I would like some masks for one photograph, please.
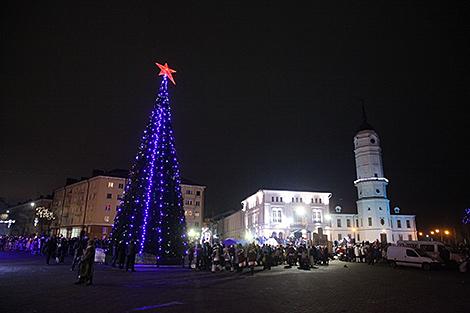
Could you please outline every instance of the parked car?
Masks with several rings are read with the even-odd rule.
[[[436,268],[440,266],[440,262],[434,259],[421,250],[419,249],[401,245],[402,246],[389,246],[387,250],[387,259],[389,263],[392,267],[396,267],[397,265],[406,266],[417,267],[421,268],[425,270],[429,270],[432,268]]]
[[[458,264],[462,263],[464,259],[462,255],[454,252],[448,247],[441,242],[437,241],[398,241],[396,245],[402,245],[410,247],[417,248],[423,251],[433,258],[439,260],[440,262],[447,263],[454,262]]]

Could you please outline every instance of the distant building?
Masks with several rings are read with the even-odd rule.
[[[43,233],[47,234],[49,230],[54,217],[50,214],[47,217],[45,213],[53,213],[51,212],[52,197],[48,196],[9,207],[5,212],[6,216],[4,220],[7,222],[11,221],[10,225],[2,223],[4,228],[7,225],[7,230],[4,229],[4,232],[11,235],[31,235],[35,234],[40,235]]]
[[[98,171],[94,171],[91,178],[84,178],[78,181],[69,180],[67,185],[56,190],[53,197],[52,209],[58,217],[53,225],[55,232],[66,237],[77,237],[83,229],[91,237],[101,238],[110,234],[118,206],[120,205],[127,180],[127,171],[123,170],[114,170],[108,172]],[[181,186],[182,190],[183,202],[188,228],[201,228],[204,211],[204,196],[205,186],[184,180]]]
[[[291,236],[309,239],[321,238],[325,234],[329,241],[345,241],[355,240],[356,242],[367,241],[395,242],[399,240],[417,240],[415,215],[400,215],[398,207],[391,213],[386,187],[389,181],[384,177],[379,136],[372,127],[368,124],[364,113],[364,120],[354,139],[354,147],[357,177],[354,183],[358,191],[357,213],[346,214],[342,212],[342,208],[338,206],[333,213],[329,213],[329,200],[332,194],[327,192],[275,190],[261,190],[242,201],[242,209],[228,216],[223,217],[219,222],[223,238],[251,239],[258,237],[275,237],[282,239]]]

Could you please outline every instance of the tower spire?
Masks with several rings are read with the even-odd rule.
[[[365,107],[364,99],[360,99],[362,107],[362,111],[363,123],[367,123],[367,117]]]
[[[374,130],[374,128],[368,123],[367,118],[365,107],[365,103],[364,99],[360,99],[361,104],[362,108],[362,123],[358,129],[358,131],[367,130]]]

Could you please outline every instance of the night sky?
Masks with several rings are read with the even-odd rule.
[[[92,169],[129,168],[153,104],[160,80],[154,62],[167,62],[174,69],[177,85],[170,88],[177,150],[183,176],[207,186],[206,216],[237,208],[241,200],[261,188],[327,191],[334,193],[333,201],[352,211],[356,201],[353,137],[361,121],[361,98],[365,101],[369,121],[381,136],[385,176],[390,180],[389,193],[392,208],[398,205],[404,214],[417,214],[418,228],[455,222],[465,207],[470,207],[468,146],[470,141],[468,114],[464,114],[469,103],[470,8],[468,2],[396,1],[353,1],[317,3],[309,8],[286,1],[277,6],[271,1],[248,1],[244,4],[198,1],[171,6],[162,1],[152,1],[152,5],[94,1],[74,6],[70,3],[45,1],[8,1],[1,13],[1,47],[2,57],[0,129],[0,196],[12,203],[50,193],[65,183],[66,177],[90,176]]]

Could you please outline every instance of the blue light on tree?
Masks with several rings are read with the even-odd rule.
[[[462,219],[462,223],[468,225],[470,225],[470,208],[466,208],[464,211],[464,214]]]

